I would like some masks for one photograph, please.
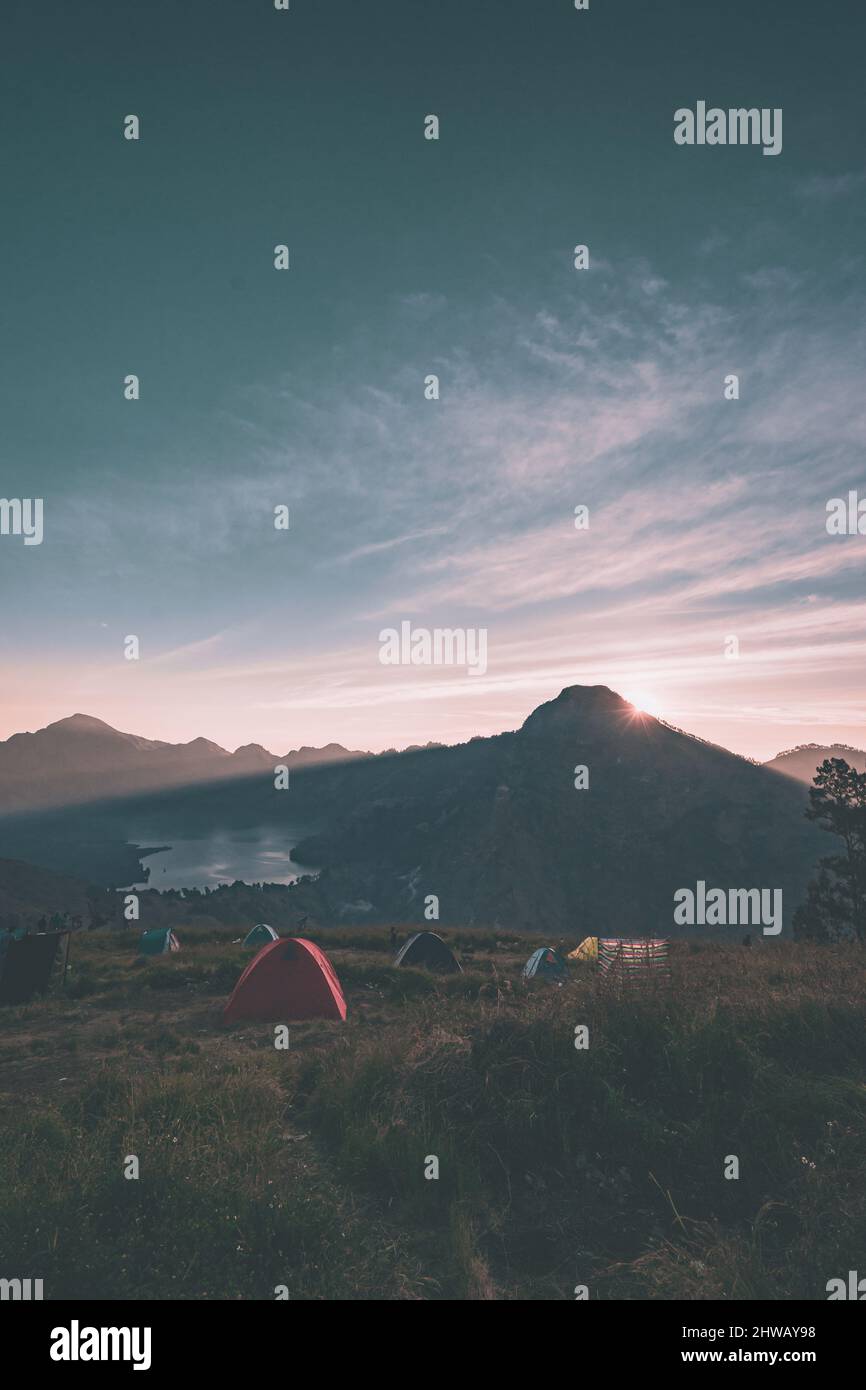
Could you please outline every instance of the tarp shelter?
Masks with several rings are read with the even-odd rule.
[[[46,993],[61,944],[68,953],[69,932],[40,933],[28,935],[21,933],[0,932],[0,1004],[15,1004],[27,1002],[37,994]]]
[[[599,941],[598,937],[586,937],[575,950],[569,953],[567,959],[570,960],[597,960],[599,952]]]
[[[567,974],[567,967],[561,955],[554,949],[547,947],[541,947],[531,955],[524,968],[523,975],[526,980],[539,978],[554,982],[564,979]]]
[[[243,941],[243,946],[260,946],[279,939],[276,931],[270,926],[263,923],[259,923],[252,928]]]
[[[618,988],[639,989],[668,982],[670,978],[670,969],[668,957],[668,941],[663,939],[600,939],[598,953],[600,973],[605,984]]]
[[[436,934],[426,930],[415,934],[405,943],[394,960],[394,966],[408,966],[425,968],[443,973],[451,973],[462,972],[462,967],[449,946]]]
[[[223,1012],[224,1024],[244,1020],[260,1020],[280,1022],[318,1018],[345,1020],[347,1009],[340,983],[328,958],[314,943],[302,938],[285,938],[270,942],[260,950],[242,973]]]
[[[180,944],[173,931],[166,929],[151,929],[142,934],[139,944],[139,953],[144,956],[153,956],[180,950]]]

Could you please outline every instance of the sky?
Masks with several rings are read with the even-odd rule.
[[[0,738],[81,711],[146,737],[288,748],[333,741],[374,750],[430,740],[453,742],[514,727],[567,684],[604,684],[680,727],[759,759],[806,741],[866,744],[864,536],[827,534],[827,501],[866,489],[865,149],[861,70],[866,14],[860,1],[738,0],[711,6],[688,0],[594,0],[581,12],[568,0],[294,0],[284,13],[267,0],[5,1],[1,18],[0,159],[4,208],[0,232],[0,497],[44,499],[43,543],[0,534]],[[783,148],[676,145],[674,111],[697,105],[782,109]],[[381,632],[402,625],[486,633],[487,669],[381,663]],[[128,373],[140,377],[140,400],[123,398]],[[274,269],[274,246],[288,245],[290,269]],[[140,139],[123,138],[126,115],[140,117]],[[423,138],[428,115],[439,116],[439,140]],[[589,268],[574,269],[577,244],[589,247]],[[739,376],[739,400],[724,398],[728,375]],[[277,506],[289,507],[289,529],[274,528]],[[440,399],[425,399],[425,379],[436,374]],[[139,659],[124,657],[127,636],[139,638]]]

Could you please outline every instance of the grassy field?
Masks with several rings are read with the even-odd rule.
[[[348,1022],[291,1024],[289,1050],[276,1051],[270,1025],[220,1026],[220,1009],[250,954],[234,941],[237,930],[203,927],[185,930],[180,954],[137,963],[134,935],[106,931],[74,937],[66,990],[31,1005],[0,1009],[0,1276],[43,1278],[46,1298],[183,1299],[273,1299],[279,1285],[294,1299],[571,1299],[581,1283],[593,1299],[824,1299],[826,1280],[862,1267],[866,1240],[866,955],[862,948],[674,946],[672,984],[644,1000],[621,1000],[601,990],[593,965],[576,965],[564,986],[523,985],[519,969],[537,942],[481,932],[448,933],[466,968],[457,978],[392,968],[387,933],[362,928],[320,934],[348,997]],[[574,1048],[574,1029],[589,1026],[589,1049]],[[439,1158],[439,1180],[424,1178],[428,1156]],[[123,1176],[129,1154],[140,1161],[137,1181]],[[730,1155],[739,1158],[739,1179],[724,1177]]]

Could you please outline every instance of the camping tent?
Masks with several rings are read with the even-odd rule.
[[[663,939],[605,939],[599,938],[599,965],[604,984],[622,988],[642,988],[659,983],[666,983],[670,977],[670,969],[668,959],[668,941]]]
[[[139,944],[139,953],[144,956],[153,956],[180,950],[180,944],[173,931],[166,929],[152,929],[143,932]]]
[[[444,973],[462,972],[462,968],[451,949],[437,934],[427,931],[423,931],[415,934],[404,944],[394,961],[395,966],[407,966],[420,967]]]
[[[568,954],[567,960],[598,960],[598,955],[599,941],[598,937],[589,936],[585,938],[576,949]]]
[[[44,993],[48,988],[60,945],[63,941],[68,955],[69,932],[36,933],[28,935],[20,931],[12,932],[2,931],[0,935],[0,1004],[17,1004],[27,1002],[37,994]]]
[[[260,950],[242,973],[223,1012],[224,1023],[255,1019],[278,1022],[318,1018],[345,1020],[347,1009],[340,983],[327,957],[314,943],[302,938],[288,938],[272,941]]]
[[[548,947],[543,947],[538,949],[531,955],[524,968],[523,973],[524,980],[540,978],[553,982],[562,981],[567,976],[567,968],[565,962],[556,950]]]
[[[253,927],[244,939],[243,946],[260,946],[272,941],[279,939],[275,930],[267,924],[259,923]]]

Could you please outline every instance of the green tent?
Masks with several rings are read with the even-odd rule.
[[[180,946],[175,934],[169,929],[153,929],[144,932],[140,938],[139,947],[139,953],[144,956],[154,956],[179,950]]]
[[[279,939],[275,930],[270,926],[263,923],[259,923],[252,928],[243,941],[243,946],[262,946],[267,944],[272,941]]]

